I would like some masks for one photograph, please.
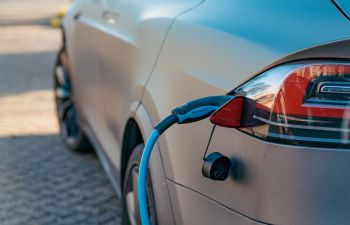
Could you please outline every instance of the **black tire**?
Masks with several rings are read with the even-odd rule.
[[[83,153],[88,152],[92,152],[93,149],[88,139],[80,127],[79,123],[78,114],[75,105],[73,97],[73,92],[71,84],[67,54],[64,46],[58,53],[56,62],[54,70],[54,87],[56,108],[57,116],[60,127],[60,135],[63,141],[68,148],[73,151]]]
[[[123,191],[123,204],[122,221],[122,225],[141,225],[139,210],[137,202],[137,185],[138,171],[141,159],[141,157],[144,146],[145,145],[141,144],[136,146],[133,151],[128,162],[128,163],[125,175]],[[147,193],[149,213],[151,222],[152,225],[158,225],[156,211],[155,207],[154,194],[150,175],[148,176],[147,183]]]

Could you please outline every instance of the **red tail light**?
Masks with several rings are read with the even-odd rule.
[[[268,141],[273,141],[287,143],[327,147],[350,147],[350,64],[346,63],[333,63],[327,62],[321,63],[308,62],[304,63],[296,63],[281,66],[268,71],[256,77],[234,90],[231,94],[237,96],[214,114],[211,119],[212,123],[222,126],[239,128],[241,130]],[[234,110],[240,107],[242,107],[238,110]]]

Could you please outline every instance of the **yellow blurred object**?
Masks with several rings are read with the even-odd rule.
[[[68,9],[69,6],[67,5],[63,6],[59,9],[59,10],[57,14],[58,17],[63,17],[66,13]]]
[[[65,15],[67,11],[69,6],[67,5],[65,5],[61,7],[60,8],[57,13],[56,16],[52,17],[50,20],[50,22],[51,26],[56,27],[60,27],[62,22],[62,17],[64,17],[64,15]]]
[[[51,17],[50,22],[51,26],[56,27],[60,27],[61,25],[61,17],[56,16],[52,18]]]

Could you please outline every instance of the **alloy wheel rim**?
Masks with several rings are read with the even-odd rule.
[[[138,210],[138,202],[137,204],[138,198],[137,192],[138,188],[137,186],[138,184],[138,168],[136,165],[130,172],[130,173],[128,181],[128,190],[125,196],[125,202],[128,216],[130,224],[132,225],[136,225],[140,222]]]
[[[72,98],[72,91],[71,84],[68,77],[69,77],[67,72],[59,62],[55,69],[55,96],[58,116],[61,129],[61,133],[64,138],[69,145],[74,145],[79,134],[79,130],[77,122],[77,115],[73,99]]]

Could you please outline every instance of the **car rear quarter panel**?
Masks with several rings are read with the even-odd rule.
[[[350,219],[350,192],[348,188],[350,181],[347,174],[350,168],[350,151],[341,149],[311,148],[275,144],[264,142],[233,129],[217,127],[209,147],[208,152],[218,151],[232,158],[233,164],[233,174],[230,179],[221,184],[217,182],[205,183],[205,186],[201,186],[200,193],[209,188],[208,197],[216,199],[224,205],[249,217],[271,224],[347,224]]]
[[[337,10],[330,1],[270,1],[267,5],[265,1],[238,1],[227,0],[219,1],[207,0],[203,5],[177,18],[169,33],[158,62],[150,80],[146,87],[143,102],[152,119],[154,125],[167,115],[173,108],[190,100],[205,96],[225,94],[255,75],[274,65],[294,60],[309,58],[348,57],[348,54],[334,48],[333,43],[350,38],[349,23]],[[292,184],[293,175],[285,170],[278,176],[271,172],[278,173],[279,167],[270,168],[265,175],[263,172],[269,164],[273,165],[275,161],[266,159],[267,154],[280,153],[282,158],[283,151],[292,152],[290,147],[273,146],[256,140],[237,131],[227,129],[219,134],[215,133],[216,142],[210,144],[210,151],[219,151],[231,157],[238,155],[244,166],[245,176],[241,183],[231,179],[224,182],[215,182],[202,177],[201,170],[203,162],[202,158],[207,146],[212,126],[207,119],[198,123],[184,126],[175,125],[160,138],[159,143],[167,177],[177,184],[198,192],[250,218],[278,224],[300,224],[300,222],[312,222],[317,220],[304,220],[307,213],[296,210],[298,206],[291,202],[295,210],[293,216],[304,216],[300,220],[287,217],[287,212],[290,208],[279,211],[278,199],[286,201],[283,197],[288,192],[281,192],[282,189],[268,187],[270,182],[275,182],[269,174],[279,177],[291,175],[288,185],[280,186],[286,188]],[[303,188],[297,190],[311,192],[306,185],[313,185],[306,180],[317,174],[311,173],[301,178]],[[270,190],[276,191],[280,198],[272,199],[273,194]],[[309,213],[324,212],[320,209]],[[327,48],[333,50],[328,54]],[[304,148],[301,152],[308,152]],[[182,197],[176,201],[183,201]],[[298,175],[303,173],[299,170]]]

